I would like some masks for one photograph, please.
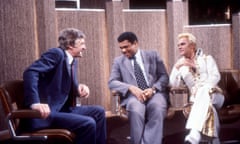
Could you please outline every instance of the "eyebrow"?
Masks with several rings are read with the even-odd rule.
[[[181,45],[181,46],[186,44],[186,42],[182,42],[176,45],[179,46]]]
[[[120,47],[121,49],[126,48],[130,47],[128,46],[130,45],[128,45]]]

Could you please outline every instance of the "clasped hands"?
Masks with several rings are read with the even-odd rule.
[[[129,91],[141,102],[143,103],[149,99],[154,95],[154,90],[152,88],[148,88],[144,90],[141,89],[137,87],[132,85],[132,86],[129,87]]]
[[[31,105],[31,109],[36,110],[40,112],[42,118],[45,119],[50,115],[51,111],[49,105],[44,103],[36,103]],[[87,98],[89,96],[90,92],[89,87],[83,84],[79,84],[78,89],[80,98]]]
[[[176,62],[175,67],[177,69],[178,69],[183,66],[188,66],[192,68],[196,68],[195,64],[194,59],[191,59],[183,57],[183,58],[180,59]]]

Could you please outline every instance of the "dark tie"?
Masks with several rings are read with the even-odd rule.
[[[149,88],[145,79],[142,71],[138,63],[137,62],[135,57],[133,58],[134,62],[134,71],[137,82],[139,88],[143,90],[147,88]]]
[[[74,76],[74,64],[75,60],[74,58],[71,64],[71,79],[73,82]]]
[[[74,76],[75,78],[74,74],[75,76],[74,68],[74,64],[75,60],[74,58],[71,64],[71,88],[69,94],[69,99],[70,105],[74,105],[74,99],[73,101],[74,95],[74,91],[73,93],[74,89],[73,86],[74,88]]]
[[[75,105],[74,94],[73,90],[74,91],[73,89],[75,88],[73,88],[74,82],[74,64],[75,60],[73,59],[72,63],[70,65],[70,82],[71,80],[70,85],[70,90],[68,96],[68,98],[62,109],[64,111],[69,110],[67,109],[71,106],[74,106]]]

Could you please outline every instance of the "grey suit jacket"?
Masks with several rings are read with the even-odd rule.
[[[130,85],[134,85],[137,86],[137,82],[134,75],[134,70],[130,59],[123,55],[120,56],[115,58],[113,64],[112,69],[108,83],[110,90],[115,90],[119,92],[124,96],[122,97],[126,97],[129,95],[128,90]],[[167,93],[166,92],[169,80],[169,78],[165,68],[164,64],[157,51],[148,50],[140,50],[146,74],[148,78],[149,83],[149,87],[155,87],[157,90],[157,92]]]

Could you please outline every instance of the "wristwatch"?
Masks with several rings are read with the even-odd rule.
[[[152,90],[153,96],[156,92],[156,88],[154,87],[152,87]]]

